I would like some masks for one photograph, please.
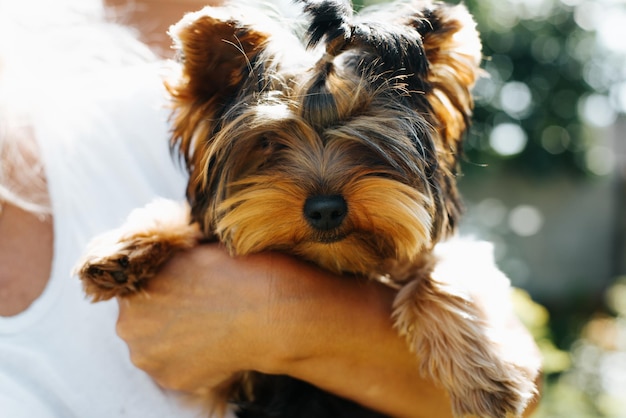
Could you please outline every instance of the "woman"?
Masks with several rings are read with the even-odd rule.
[[[19,39],[18,48],[0,44],[2,119],[0,197],[0,408],[9,417],[173,417],[202,416],[202,411],[179,401],[177,394],[160,388],[196,392],[217,386],[237,371],[250,369],[292,375],[394,416],[450,417],[450,410],[445,393],[421,377],[411,354],[393,330],[389,318],[393,294],[381,285],[343,280],[278,254],[262,254],[234,260],[216,246],[203,246],[175,257],[142,295],[116,301],[91,305],[85,301],[79,281],[67,274],[91,237],[119,225],[130,210],[143,205],[157,196],[182,199],[185,178],[167,153],[168,124],[156,57],[120,26],[103,21],[105,11],[98,2],[72,1],[50,3],[43,0],[26,3],[0,0],[1,27],[12,32],[1,39]],[[114,11],[124,11],[125,22],[139,29],[143,39],[156,50],[169,53],[161,28],[176,21],[184,12],[204,6],[205,2],[147,1],[111,2]],[[115,334],[115,322],[119,312],[118,333],[127,341],[133,363],[153,375],[160,386],[131,363],[126,345]],[[528,357],[536,358],[533,343],[526,339]],[[514,335],[527,337],[526,332],[517,328]]]

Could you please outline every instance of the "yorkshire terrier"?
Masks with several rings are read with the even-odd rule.
[[[478,304],[454,284],[435,277],[435,245],[453,236],[462,210],[456,183],[457,167],[462,150],[461,142],[469,123],[473,105],[471,89],[480,73],[481,43],[473,19],[464,6],[421,0],[398,2],[354,13],[351,4],[338,0],[299,0],[307,20],[300,30],[286,31],[285,25],[235,5],[207,8],[188,14],[170,30],[179,53],[179,74],[166,84],[173,103],[171,146],[182,156],[189,173],[186,205],[157,202],[134,214],[124,226],[95,240],[77,269],[87,294],[95,301],[139,291],[173,252],[191,247],[204,240],[218,240],[236,256],[269,250],[282,251],[309,260],[332,272],[380,280],[398,289],[393,316],[397,331],[404,336],[422,371],[448,391],[455,416],[519,417],[535,390],[532,377],[503,354]],[[218,401],[238,403],[240,417],[378,417],[383,416],[288,377],[265,376],[250,372],[242,375]],[[472,276],[455,280],[482,280]]]

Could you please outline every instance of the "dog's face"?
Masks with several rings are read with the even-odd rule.
[[[170,31],[181,53],[181,75],[167,85],[174,99],[174,145],[178,147],[191,174],[187,192],[194,220],[201,223],[207,235],[216,236],[235,253],[242,254],[271,249],[297,254],[336,272],[381,273],[387,260],[411,261],[454,230],[461,208],[454,181],[462,139],[472,107],[470,90],[477,76],[481,56],[479,39],[472,19],[463,7],[420,1],[391,5],[386,9],[353,16],[351,7],[338,1],[301,2],[310,19],[306,46],[276,25],[261,23],[257,17],[228,7],[207,8],[187,16]]]

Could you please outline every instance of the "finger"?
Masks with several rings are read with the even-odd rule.
[[[133,335],[133,326],[133,322],[131,318],[133,317],[131,305],[126,297],[117,297],[118,307],[118,316],[116,324],[116,332],[119,337],[126,341]]]

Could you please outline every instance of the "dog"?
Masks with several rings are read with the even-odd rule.
[[[454,236],[463,209],[456,182],[464,135],[469,126],[473,105],[471,90],[481,71],[481,44],[474,20],[464,6],[424,0],[398,2],[354,12],[351,4],[338,0],[298,0],[306,22],[291,32],[274,20],[235,5],[208,7],[183,17],[170,31],[179,55],[178,74],[166,83],[173,102],[171,147],[180,155],[189,173],[186,204],[158,202],[132,216],[124,226],[96,239],[77,268],[87,294],[95,301],[137,292],[173,253],[207,240],[218,240],[235,256],[270,250],[281,251],[309,260],[332,272],[370,277],[398,289],[393,312],[394,326],[418,358],[421,371],[448,390],[454,415],[500,418],[520,415],[536,390],[531,376],[503,356],[477,303],[454,283],[435,278],[438,262],[436,246]],[[217,402],[237,402],[240,417],[379,417],[383,416],[290,378],[246,373]],[[306,401],[290,402],[296,392],[322,408],[313,413]]]

